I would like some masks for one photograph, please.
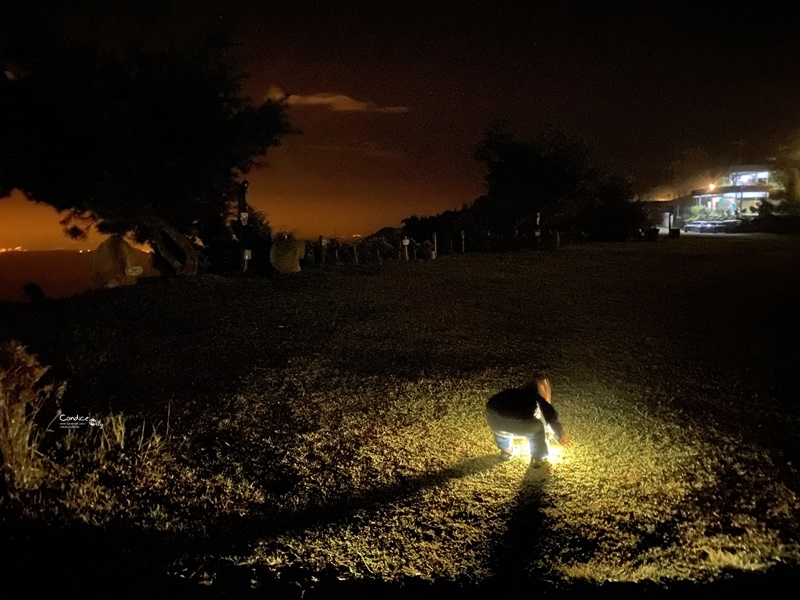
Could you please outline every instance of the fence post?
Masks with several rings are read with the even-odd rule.
[[[410,242],[411,241],[407,238],[409,237],[404,237],[402,241],[403,257],[407,262],[409,259],[408,249]]]
[[[433,236],[433,252],[432,259],[436,259],[438,250],[437,239],[437,235],[434,231]]]
[[[461,254],[465,253],[465,234],[464,230],[461,230],[460,234],[461,238]]]
[[[354,244],[353,248],[354,252],[354,260],[355,264],[359,264],[358,251],[358,246]]]

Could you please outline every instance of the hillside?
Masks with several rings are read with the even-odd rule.
[[[193,280],[153,279],[130,288],[98,291],[37,306],[7,306],[0,314],[0,340],[19,340],[68,385],[64,413],[90,416],[104,423],[102,430],[86,428],[52,441],[47,454],[63,472],[47,488],[3,502],[5,541],[20,548],[11,570],[31,574],[30,564],[91,565],[98,578],[135,593],[183,583],[199,595],[278,592],[281,597],[329,597],[342,592],[417,597],[463,589],[520,591],[537,582],[540,595],[664,594],[770,591],[796,577],[800,556],[798,446],[797,314],[800,239],[755,235],[667,239],[646,243],[567,246],[556,252],[445,256],[438,260],[324,267],[272,279],[204,277]],[[490,394],[525,382],[534,370],[543,368],[551,375],[554,404],[575,446],[562,450],[548,469],[530,469],[524,456],[501,464],[481,411]]]

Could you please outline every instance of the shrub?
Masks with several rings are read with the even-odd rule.
[[[241,273],[243,266],[243,249],[251,250],[251,258],[248,262],[247,273],[270,276],[273,272],[269,256],[272,243],[272,231],[268,221],[264,214],[249,207],[249,218],[245,226],[238,219],[230,216],[227,223],[205,224],[201,232],[202,246],[200,254],[200,263],[203,271],[219,275],[231,275]]]
[[[39,452],[38,447],[45,430],[35,424],[35,417],[48,402],[59,404],[66,388],[65,383],[43,385],[42,378],[49,368],[40,364],[36,356],[32,355],[18,341],[11,341],[0,347],[0,457],[2,461],[2,479],[9,490],[30,490],[38,488],[45,478],[47,471],[46,458]]]
[[[703,206],[698,205],[690,207],[690,217],[687,221],[702,220],[709,220],[711,214],[707,206]]]

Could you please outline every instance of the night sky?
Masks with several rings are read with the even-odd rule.
[[[587,139],[596,149],[596,160],[631,178],[636,192],[648,198],[655,187],[673,183],[668,167],[681,152],[700,147],[718,164],[761,162],[800,127],[800,63],[793,16],[761,3],[740,11],[732,3],[700,7],[675,3],[659,8],[639,3],[540,2],[523,9],[515,2],[314,2],[306,0],[275,2],[197,0],[193,2],[138,2],[123,10],[102,2],[75,2],[60,10],[54,2],[12,2],[4,23],[9,29],[38,19],[100,44],[141,37],[151,43],[177,44],[218,26],[230,31],[248,77],[246,92],[255,102],[277,92],[289,95],[289,119],[303,134],[289,137],[267,154],[267,167],[250,174],[250,202],[265,213],[274,230],[291,230],[303,237],[367,235],[384,226],[399,226],[403,217],[429,215],[470,203],[483,192],[483,168],[471,157],[484,129],[496,119],[507,119],[509,130],[526,137],[547,123]],[[16,198],[0,200],[0,247],[73,247],[61,234],[54,211]]]

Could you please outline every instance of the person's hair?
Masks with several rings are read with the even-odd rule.
[[[528,379],[527,383],[524,385],[524,389],[538,390],[538,382],[549,378],[544,371],[539,370],[533,372]]]
[[[550,403],[552,402],[551,395],[551,387],[548,376],[542,371],[537,371],[532,374],[532,379],[525,385],[523,389],[534,392],[539,397]],[[544,386],[544,394],[540,388],[540,382],[547,382]]]

